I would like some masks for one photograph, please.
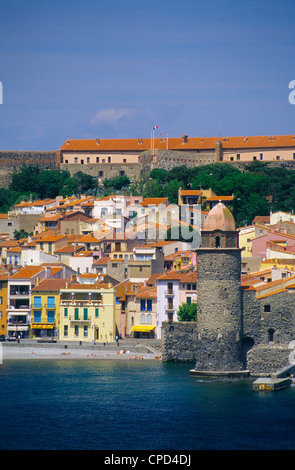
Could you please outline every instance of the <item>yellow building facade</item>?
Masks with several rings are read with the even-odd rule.
[[[253,226],[248,226],[240,229],[239,234],[239,245],[241,249],[243,249],[242,253],[242,257],[251,257],[252,255],[252,241],[255,237],[256,239],[256,234],[255,227]]]
[[[4,335],[7,336],[7,312],[8,290],[8,281],[9,273],[5,271],[1,271],[3,272],[0,272],[0,336]]]
[[[31,334],[30,336],[38,338],[47,337],[53,338],[59,336],[60,316],[60,289],[64,288],[70,281],[65,279],[45,279],[33,288],[31,292]]]
[[[100,283],[92,284],[81,284],[76,282],[72,282],[65,288],[60,290],[60,325],[59,336],[60,340],[91,342],[109,343],[115,341],[118,331],[115,320],[116,314],[116,292],[112,284],[104,284]]]

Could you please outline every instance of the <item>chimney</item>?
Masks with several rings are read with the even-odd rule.
[[[184,135],[186,134],[182,135],[182,142],[183,144],[188,142],[188,135]]]

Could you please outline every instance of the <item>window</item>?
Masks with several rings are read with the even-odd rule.
[[[78,158],[76,157],[75,156],[74,163],[78,163]]]
[[[145,311],[146,309],[145,303],[145,299],[141,299],[141,311]]]
[[[88,336],[88,325],[84,325],[83,335],[86,339]]]
[[[55,298],[53,297],[48,297],[48,308],[55,308]]]
[[[280,160],[280,156],[276,156],[276,160]]]
[[[96,163],[99,163],[99,157],[96,157]]]
[[[84,308],[84,320],[87,320],[88,318],[88,308]]]
[[[142,324],[146,323],[146,318],[145,314],[141,314],[140,324],[141,323]]]
[[[111,157],[109,155],[108,159],[108,163],[111,163]]]
[[[196,284],[192,284],[192,290],[196,290]]]
[[[186,303],[189,305],[191,305],[191,297],[187,297],[186,299]]]
[[[152,324],[152,316],[153,315],[149,314],[147,316],[147,322],[148,324]]]
[[[74,332],[75,337],[78,337],[79,335],[79,326],[77,325],[75,325]]]
[[[271,311],[270,306],[269,304],[265,305],[264,306],[264,312],[270,312]]]
[[[152,299],[147,299],[147,311],[152,311]]]
[[[220,247],[220,238],[221,237],[217,236],[215,238],[215,247],[218,248]]]
[[[263,153],[260,153],[260,160],[263,160]]]
[[[237,160],[240,160],[240,154],[237,154]]]
[[[77,308],[76,307],[74,312],[75,314],[75,320],[79,320],[79,309]]]
[[[41,321],[41,312],[40,310],[36,310],[35,312],[34,310],[34,322],[36,323],[40,323]]]
[[[67,337],[68,335],[68,325],[64,325],[64,337]]]
[[[95,308],[95,317],[98,318],[99,318],[99,309],[97,308]]]
[[[274,336],[275,330],[273,329],[269,329],[268,332],[268,342],[273,342],[274,340]]]
[[[64,317],[67,317],[68,315],[68,308],[66,308],[68,307],[64,308]]]
[[[187,290],[191,290],[191,284],[187,284]]]
[[[2,305],[3,301],[3,299],[1,295],[0,297],[0,305]]]
[[[41,298],[40,296],[36,296],[35,298],[34,296],[34,308],[41,308]]]
[[[54,323],[55,319],[55,312],[53,311],[48,311],[48,323]]]

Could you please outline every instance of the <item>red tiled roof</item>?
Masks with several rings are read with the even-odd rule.
[[[33,290],[31,291],[58,291],[61,289],[66,287],[66,285],[71,283],[71,279],[46,279],[42,281],[41,280],[40,284],[31,289]]]
[[[168,148],[178,150],[182,149],[186,150],[203,149],[208,149],[215,150],[216,143],[221,142],[224,149],[253,148],[293,147],[295,147],[295,136],[291,135],[280,135],[276,136],[243,136],[221,137],[187,137],[187,139],[169,137],[168,144]],[[60,150],[65,151],[95,151],[99,152],[122,151],[127,151],[142,152],[151,148],[151,142],[149,137],[144,139],[69,139],[61,146]],[[167,143],[166,139],[154,138],[154,148],[166,150]]]

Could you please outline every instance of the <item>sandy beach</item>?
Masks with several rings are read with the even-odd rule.
[[[57,344],[43,345],[38,343],[25,345],[25,344],[8,343],[0,344],[0,350],[3,362],[7,360],[33,360],[56,359],[86,359],[91,360],[100,359],[104,359],[108,360],[112,359],[129,360],[161,360],[161,353],[148,350],[148,348],[121,347],[116,345],[109,345],[105,348],[99,345],[98,347],[85,345],[81,346],[75,345],[68,345],[66,346]]]

